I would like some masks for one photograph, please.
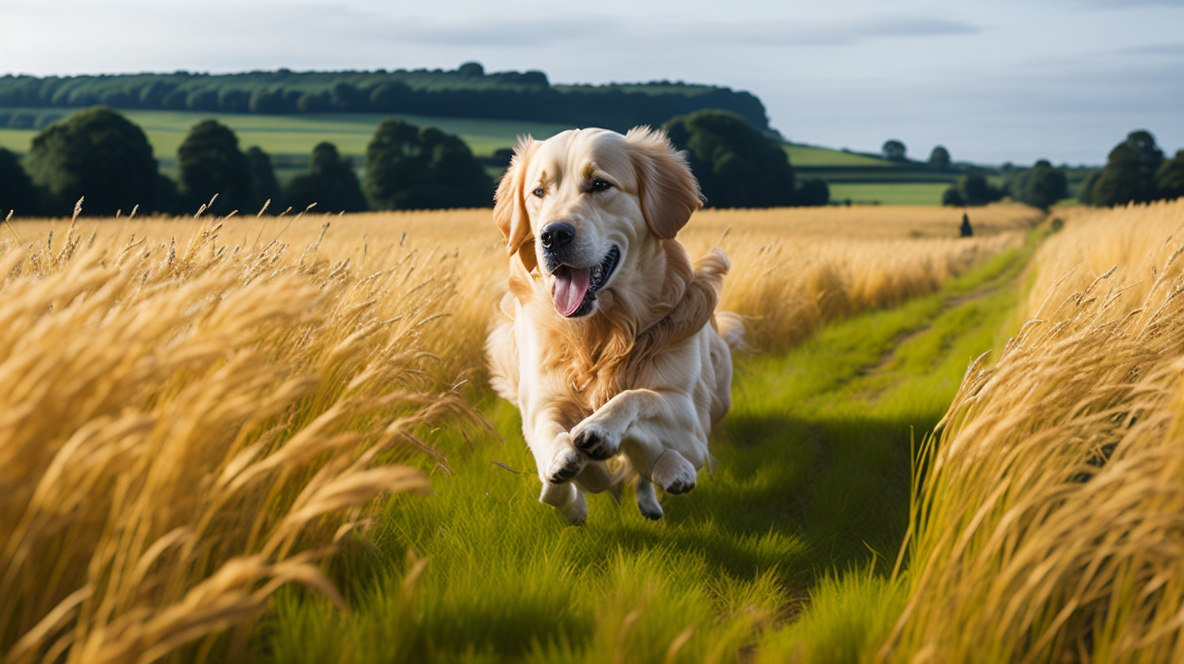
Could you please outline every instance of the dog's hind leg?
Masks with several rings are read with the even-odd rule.
[[[539,501],[556,507],[570,523],[581,524],[586,520],[588,513],[588,508],[586,500],[582,492],[572,483],[553,484],[544,480]]]
[[[658,520],[664,517],[664,512],[658,500],[651,482],[643,478],[639,478],[636,490],[636,496],[638,507],[642,515],[652,520]]]
[[[574,481],[579,488],[586,493],[599,493],[610,490],[619,503],[621,481],[624,475],[621,470],[613,471],[603,462],[596,461],[589,461]]]
[[[693,465],[677,451],[672,449],[668,449],[663,452],[654,465],[651,474],[652,480],[666,492],[675,495],[689,492],[695,487],[697,471]]]

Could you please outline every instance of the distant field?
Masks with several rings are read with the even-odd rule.
[[[38,133],[34,130],[16,129],[0,128],[0,147],[19,153],[24,153],[28,151],[33,137]]]
[[[787,144],[782,147],[789,157],[792,166],[799,167],[894,167],[893,163],[887,160],[854,153],[813,146]]]
[[[886,183],[879,182],[875,183],[831,183],[830,188],[831,202],[842,202],[848,199],[855,204],[908,205],[935,205],[940,204],[942,193],[951,185],[943,182],[914,182]]]

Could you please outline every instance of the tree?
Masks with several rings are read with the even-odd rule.
[[[214,205],[208,210],[213,214],[224,215],[236,210],[253,213],[261,207],[263,201],[257,201],[252,193],[252,182],[250,166],[247,158],[239,149],[237,137],[231,129],[214,120],[206,120],[194,125],[179,147],[177,163],[180,174],[180,187],[183,203],[189,212],[194,212],[217,195]]]
[[[369,99],[368,94],[361,91],[354,85],[347,83],[338,83],[333,86],[331,94],[331,103],[334,108],[343,111],[355,111],[364,110]]]
[[[485,72],[483,67],[480,63],[471,61],[463,64],[459,67],[457,71],[462,77],[469,78],[478,78],[484,76]]]
[[[882,149],[882,153],[885,158],[894,161],[907,161],[906,153],[907,149],[904,143],[896,139],[890,139],[883,144]]]
[[[1066,198],[1068,194],[1066,177],[1063,170],[1053,168],[1050,162],[1046,160],[1038,160],[1033,168],[1022,172],[1016,176],[1014,183],[1014,193],[1015,198],[1029,205],[1047,210],[1060,199]]]
[[[1146,190],[1149,200],[1153,200],[1155,196],[1154,185],[1155,175],[1164,159],[1164,155],[1161,149],[1157,146],[1153,135],[1145,130],[1137,130],[1129,133],[1125,143],[1136,151],[1139,157],[1140,176]]]
[[[965,206],[980,206],[1002,199],[1003,192],[989,184],[983,173],[973,172],[958,179],[957,190]]]
[[[399,119],[387,119],[380,124],[367,148],[366,159],[365,193],[373,209],[413,209],[487,207],[492,204],[493,181],[463,141],[434,127],[419,128]]]
[[[1108,157],[1108,161],[1091,192],[1091,200],[1094,205],[1105,206],[1121,205],[1132,202],[1147,202],[1159,197],[1157,189],[1157,172],[1163,160],[1163,154],[1156,144],[1153,136],[1147,130],[1138,130],[1129,133],[1126,139],[1112,150]]]
[[[943,192],[941,204],[945,206],[964,207],[966,204],[957,186],[955,185],[949,187]]]
[[[1123,205],[1132,202],[1143,202],[1147,200],[1146,187],[1141,177],[1139,152],[1125,142],[1116,146],[1110,153],[1106,164],[1091,191],[1091,201],[1093,205],[1102,206]]]
[[[277,89],[258,87],[252,91],[247,104],[250,112],[255,113],[281,113],[285,111],[285,106],[283,93]]]
[[[947,170],[951,164],[951,160],[949,152],[945,147],[938,145],[933,148],[929,157],[928,163],[930,167],[936,170]]]
[[[41,208],[41,202],[38,190],[30,177],[21,165],[19,159],[16,154],[4,148],[0,148],[0,219],[6,218],[9,213],[18,214],[29,216],[39,213]]]
[[[1156,182],[1160,197],[1172,199],[1184,196],[1184,148],[1176,152],[1174,158],[1163,161],[1156,173]]]
[[[252,197],[260,208],[270,200],[269,210],[273,213],[281,211],[280,188],[276,178],[271,158],[267,153],[257,146],[252,146],[246,154],[249,169]]]
[[[47,213],[69,215],[78,199],[85,197],[84,211],[101,216],[113,215],[120,211],[129,212],[138,205],[141,211],[160,210],[158,194],[161,178],[151,145],[140,128],[110,108],[96,107],[75,114],[64,120],[51,124],[34,137],[30,151],[26,158],[26,167],[34,183],[48,191]]]
[[[829,187],[825,181],[817,178],[810,178],[803,181],[797,190],[795,204],[801,206],[824,206],[829,204],[830,198],[830,192]]]
[[[686,151],[688,162],[699,183],[708,205],[716,207],[768,207],[793,205],[795,201],[794,175],[786,153],[781,147],[751,126],[743,117],[727,111],[704,110],[673,118],[662,126],[675,146]]]
[[[288,203],[300,211],[315,203],[317,211],[330,212],[358,212],[367,210],[367,203],[349,160],[341,157],[335,145],[327,142],[322,142],[313,148],[310,158],[309,172],[294,177],[283,192]]]
[[[1085,204],[1093,204],[1093,199],[1092,192],[1102,172],[1102,169],[1093,169],[1086,174],[1077,187],[1076,197],[1079,202]]]

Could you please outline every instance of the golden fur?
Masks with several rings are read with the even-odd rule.
[[[737,317],[714,315],[728,261],[717,250],[692,263],[675,236],[701,202],[698,186],[681,156],[661,133],[637,128],[625,136],[603,130],[572,130],[545,141],[521,140],[497,193],[493,219],[505,238],[510,256],[509,289],[500,307],[505,317],[492,329],[487,345],[494,388],[523,411],[523,432],[538,462],[544,501],[555,505],[571,520],[583,520],[587,508],[579,489],[599,492],[615,480],[602,461],[620,452],[641,478],[638,494],[643,513],[655,519],[662,515],[648,481],[652,479],[669,492],[680,493],[693,487],[695,472],[707,461],[706,432],[729,408],[731,357],[721,336],[736,342],[741,332]],[[555,279],[542,268],[547,254],[534,241],[543,225],[558,220],[572,224],[589,264],[596,264],[612,245],[624,254],[607,286],[595,293],[594,311],[579,318],[564,318],[551,303]],[[595,178],[611,184],[605,192],[593,192],[586,184]]]

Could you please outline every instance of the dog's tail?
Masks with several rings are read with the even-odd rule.
[[[733,311],[715,311],[713,322],[717,333],[732,351],[743,351],[747,346],[745,325],[742,317]]]
[[[723,279],[730,269],[730,263],[722,251],[717,247],[694,262],[695,282],[708,284],[717,296],[722,289]],[[717,333],[732,350],[739,351],[745,349],[745,327],[742,317],[734,312],[716,310],[711,319]]]

